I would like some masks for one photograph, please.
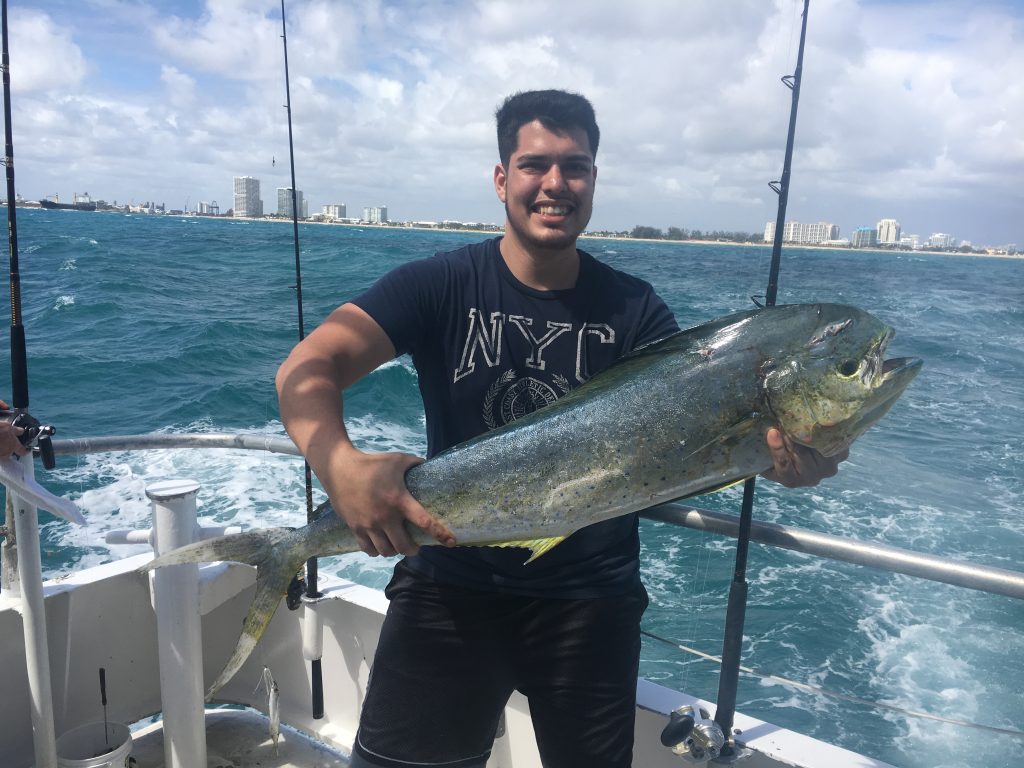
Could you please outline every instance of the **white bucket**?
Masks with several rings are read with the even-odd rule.
[[[128,768],[132,742],[130,730],[126,725],[115,722],[92,722],[77,727],[61,735],[56,742],[57,760],[58,768]]]

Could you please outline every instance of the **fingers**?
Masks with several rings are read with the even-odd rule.
[[[20,440],[16,440],[14,451],[15,454],[19,456],[24,456],[30,453],[31,449],[20,442]],[[16,438],[21,436],[24,432],[23,427],[13,427],[13,433]]]
[[[432,515],[409,494],[406,510],[406,519],[411,523],[424,531],[441,544],[449,547],[456,546],[455,536],[447,526],[440,520]]]
[[[351,529],[361,550],[371,556],[415,555],[421,546],[414,539],[418,527],[440,543],[450,546],[455,545],[455,538],[447,527],[428,512],[409,492],[405,483],[405,472],[423,461],[418,457],[398,453],[360,454],[348,456],[337,476],[338,482],[333,492],[329,492],[335,511]]]
[[[24,433],[24,429],[13,425],[6,421],[0,421],[0,455],[11,455],[24,456],[30,453],[30,448],[21,443],[18,437]]]
[[[762,474],[765,478],[779,483],[789,488],[817,486],[822,480],[837,474],[840,463],[848,458],[849,452],[847,448],[835,455],[828,457],[811,448],[797,444],[779,430],[774,428],[767,431],[766,440],[774,467]]]

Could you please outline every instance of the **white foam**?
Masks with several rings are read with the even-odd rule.
[[[151,505],[144,492],[147,486],[157,481],[178,478],[193,479],[201,484],[197,500],[197,512],[201,525],[239,525],[246,529],[304,525],[306,517],[303,465],[300,457],[255,451],[216,449],[174,449],[90,454],[63,460],[51,477],[71,487],[66,494],[82,508],[88,524],[81,528],[58,522],[48,524],[48,534],[59,547],[74,547],[83,554],[73,563],[65,563],[47,573],[47,579],[149,550],[147,545],[106,545],[104,538],[108,531],[120,529],[145,529],[150,527]],[[426,441],[420,433],[397,424],[356,418],[348,423],[350,436],[359,448],[376,451],[393,450],[421,453]],[[396,559],[371,558],[357,553],[325,560],[322,568],[369,586],[383,587]],[[233,431],[284,437],[283,426],[276,420],[261,429]],[[189,433],[221,432],[205,420],[178,431]],[[316,506],[327,498],[315,477],[313,499]]]

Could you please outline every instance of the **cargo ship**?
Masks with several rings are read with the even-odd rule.
[[[59,196],[54,195],[52,200],[48,198],[43,198],[39,200],[40,206],[47,209],[70,210],[95,211],[97,207],[95,202],[93,202],[87,192],[80,196],[76,192],[73,196],[73,203],[59,203]]]

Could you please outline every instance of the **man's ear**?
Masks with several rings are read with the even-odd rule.
[[[502,203],[506,203],[506,187],[507,175],[506,170],[502,164],[498,163],[495,167],[493,176],[495,189],[497,196]]]

